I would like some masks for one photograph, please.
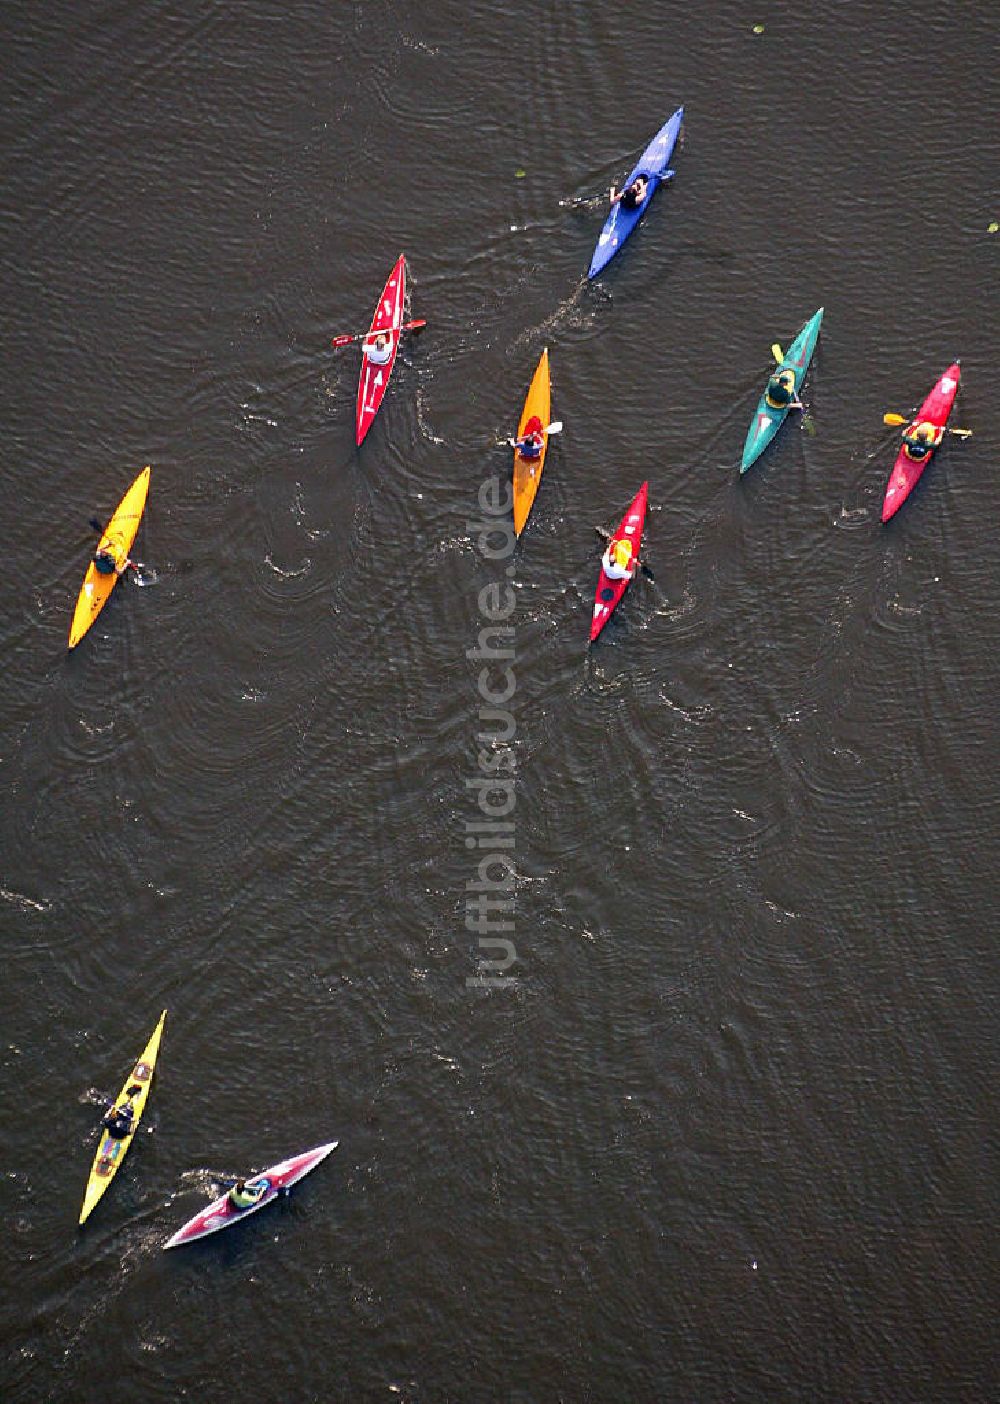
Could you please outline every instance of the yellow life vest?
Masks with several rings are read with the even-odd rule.
[[[615,565],[623,569],[627,569],[631,562],[633,554],[633,547],[630,541],[620,539],[613,544],[611,558]]]
[[[788,408],[788,404],[795,393],[795,375],[791,369],[785,368],[778,373],[769,383],[765,398],[768,405],[775,410],[783,410]],[[773,382],[781,385],[789,392],[789,401],[782,402],[776,401],[771,397],[771,386]]]
[[[239,1210],[246,1209],[257,1203],[264,1192],[264,1187],[245,1184],[242,1191],[235,1186],[229,1191],[229,1198],[234,1207]]]

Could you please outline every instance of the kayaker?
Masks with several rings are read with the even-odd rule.
[[[537,460],[541,455],[545,443],[545,439],[541,419],[537,416],[532,416],[525,426],[525,434],[514,442],[514,446],[522,458],[526,460]]]
[[[120,1140],[128,1138],[134,1130],[134,1111],[132,1105],[132,1101],[137,1092],[130,1087],[127,1096],[127,1100],[120,1106],[116,1106],[113,1102],[102,1122],[102,1126],[106,1129],[113,1139]]]
[[[93,558],[94,565],[99,574],[106,575],[122,575],[131,563],[127,556],[123,562],[119,563],[113,552],[107,548],[99,548]]]
[[[769,381],[766,391],[766,401],[771,408],[781,410],[793,408],[802,409],[803,405],[795,393],[795,375],[791,369],[785,368],[773,375]]]
[[[921,461],[941,443],[945,427],[934,425],[928,421],[918,422],[914,421],[903,436],[903,449],[912,461]]]
[[[269,1188],[266,1180],[248,1182],[240,1177],[229,1190],[227,1198],[234,1209],[241,1212],[257,1204]]]
[[[623,538],[609,542],[607,551],[602,559],[602,567],[609,580],[626,580],[631,578],[635,569],[633,562],[633,543],[629,540]]]
[[[392,337],[385,332],[379,332],[375,337],[365,340],[364,353],[366,357],[372,364],[379,365],[387,364],[391,360],[393,349]]]
[[[631,184],[619,192],[613,184],[610,190],[610,203],[613,205],[620,202],[625,209],[634,210],[645,201],[648,188],[648,179],[646,175],[639,173]]]

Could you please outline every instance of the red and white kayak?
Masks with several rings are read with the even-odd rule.
[[[367,339],[362,343],[363,354],[356,409],[356,442],[359,447],[371,426],[381,404],[391,375],[399,345],[406,293],[406,272],[404,255],[400,254],[386,284],[373,316],[369,336],[379,332],[388,332],[392,351],[384,364],[376,364],[364,354],[364,347],[370,343]]]
[[[602,566],[596,594],[590,634],[591,643],[597,638],[624,594],[638,567],[642,534],[647,507],[648,482],[644,482],[624,516],[612,540],[630,540],[633,545],[633,569],[627,577],[619,580],[610,579]]]
[[[266,1182],[265,1192],[257,1202],[242,1210],[235,1208],[226,1193],[192,1218],[165,1243],[165,1249],[176,1247],[221,1231],[246,1218],[271,1202],[283,1190],[289,1188],[318,1166],[340,1143],[334,1141],[282,1161],[248,1180],[247,1185],[254,1186]]]
[[[931,450],[919,462],[910,458],[904,447],[900,447],[887,487],[882,508],[882,521],[886,522],[898,511],[917,483],[936,450]],[[909,426],[907,433],[921,423],[929,423],[936,427],[944,427],[950,415],[960,382],[960,364],[956,362],[940,377]]]

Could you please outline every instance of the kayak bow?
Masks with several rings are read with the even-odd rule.
[[[79,1220],[80,1225],[84,1224],[109,1186],[126,1155],[138,1128],[148,1097],[167,1011],[165,1009],[143,1052],[125,1082],[115,1105],[124,1103],[129,1088],[137,1084],[140,1090],[133,1099],[133,1126],[131,1135],[117,1140],[103,1127],[87,1186]]]
[[[120,562],[127,558],[137,533],[147,497],[151,468],[146,466],[130,487],[113,515],[101,538],[97,551],[109,551]],[[88,631],[107,601],[119,577],[114,573],[106,575],[98,571],[92,558],[79,594],[69,634],[68,648],[72,651]]]
[[[776,435],[789,412],[789,406],[777,409],[768,404],[766,388],[759,401],[745,441],[740,471],[743,475],[753,464]],[[790,369],[795,376],[794,395],[798,396],[816,346],[824,311],[822,306],[803,327],[774,373]]]
[[[248,1217],[273,1201],[282,1190],[289,1188],[318,1166],[338,1145],[339,1141],[333,1141],[285,1160],[250,1178],[255,1183],[266,1182],[267,1188],[259,1200],[245,1209],[235,1209],[226,1193],[186,1222],[165,1244],[164,1249],[174,1248],[221,1231]]]
[[[620,200],[613,206],[606,219],[593,254],[588,274],[589,279],[595,278],[618,252],[633,232],[667,172],[670,159],[678,138],[685,110],[680,106],[652,139],[624,183],[623,190],[631,185],[639,174],[644,174],[648,180],[646,198],[633,210],[626,209]]]
[[[882,507],[882,522],[887,522],[900,508],[915,486],[936,451],[932,449],[920,462],[912,460],[901,445],[889,479]],[[947,424],[960,382],[960,362],[955,362],[941,376],[923,403],[909,427],[925,422],[942,428]]]
[[[648,497],[648,482],[644,482],[621,521],[613,540],[627,539],[633,542],[633,572],[625,579],[613,580],[608,577],[602,565],[596,593],[590,633],[591,643],[597,638],[622,598],[638,567],[643,529]]]
[[[547,450],[548,434],[544,432],[541,453],[537,459],[526,459],[518,449],[514,449],[513,482],[513,512],[515,533],[518,537],[523,530],[538,490]],[[550,378],[548,352],[546,347],[542,353],[529,388],[520,420],[517,435],[518,440],[524,438],[530,421],[537,419],[539,428],[545,430],[550,420]]]

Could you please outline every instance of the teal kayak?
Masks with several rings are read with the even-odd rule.
[[[748,470],[776,435],[789,412],[789,406],[775,408],[768,402],[766,390],[759,401],[744,444],[740,474]],[[774,373],[789,369],[795,377],[794,394],[798,396],[816,346],[824,311],[822,306],[803,327]]]

